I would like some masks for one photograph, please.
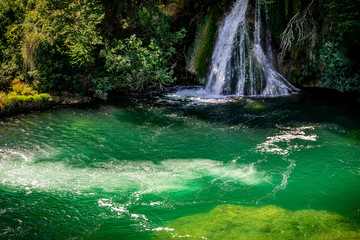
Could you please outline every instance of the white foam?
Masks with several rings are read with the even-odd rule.
[[[315,130],[314,126],[291,127],[287,127],[277,126],[280,130],[279,134],[274,136],[267,137],[266,141],[262,143],[257,145],[256,150],[261,151],[259,152],[264,152],[282,155],[287,155],[292,151],[301,149],[309,147],[292,143],[293,140],[316,141],[318,136],[314,134],[307,134],[305,130]]]
[[[130,191],[139,194],[156,193],[170,191],[195,191],[201,188],[201,184],[196,184],[195,180],[206,181],[203,179],[212,179],[249,185],[259,184],[267,181],[265,174],[259,172],[252,166],[238,164],[234,162],[226,164],[222,162],[208,159],[177,159],[167,160],[157,163],[149,161],[129,161],[115,160],[105,163],[96,163],[92,166],[87,166],[81,167],[73,166],[61,161],[52,161],[52,157],[46,160],[36,161],[37,154],[22,152],[7,151],[6,156],[1,157],[0,178],[0,182],[4,185],[18,187],[26,191],[30,194],[32,190],[43,191],[70,191],[77,194],[91,193],[95,189],[101,189],[112,192],[125,192]],[[106,204],[106,200],[101,199],[100,205]],[[134,197],[139,199],[139,195]]]
[[[175,92],[172,92],[165,95],[167,99],[170,99],[176,101],[180,101],[187,102],[190,104],[194,104],[198,105],[205,104],[220,104],[224,103],[233,102],[240,98],[235,96],[229,95],[210,94],[207,92],[202,88],[189,88],[187,89],[181,89]]]

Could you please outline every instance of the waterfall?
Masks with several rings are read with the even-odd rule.
[[[275,69],[272,63],[274,62],[270,41],[269,34],[262,34],[261,19],[261,5],[257,3],[255,13],[255,20],[253,38],[253,42],[249,36],[248,24],[246,20],[246,15],[248,7],[248,0],[237,0],[234,4],[230,12],[222,22],[214,50],[211,64],[207,79],[205,90],[209,95],[271,96],[287,95],[298,89],[293,86],[279,73]]]

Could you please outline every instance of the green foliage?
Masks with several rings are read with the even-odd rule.
[[[273,26],[279,34],[279,29],[283,30],[280,40],[280,45],[284,62],[290,70],[292,77],[297,83],[306,84],[311,81],[311,85],[323,86],[335,89],[341,91],[349,91],[358,90],[360,83],[358,66],[360,63],[359,51],[360,47],[358,40],[360,35],[358,31],[360,24],[359,18],[360,14],[359,10],[360,0],[335,0],[323,1],[315,0],[297,1],[295,2],[286,0],[285,3],[289,5],[285,14],[282,6],[277,0],[276,4],[275,15],[271,15],[271,20],[277,21]],[[287,26],[282,26],[284,21],[286,21]],[[287,19],[283,19],[284,16],[288,15]],[[288,63],[293,61],[293,65]],[[277,19],[276,14],[280,16]]]
[[[360,0],[331,0],[325,2],[324,6],[328,13],[328,16],[331,20],[330,31],[330,38],[335,39],[340,41],[343,40],[344,35],[350,33],[357,32],[360,26],[360,11],[359,13]]]
[[[0,50],[4,49],[5,45],[3,44],[7,44],[9,40],[13,40],[9,42],[12,43],[17,39],[18,35],[14,30],[18,30],[16,26],[21,22],[23,21],[26,7],[27,0],[15,0],[11,1],[7,0],[0,0]],[[12,37],[13,39],[10,38]],[[0,56],[1,58],[1,53]]]
[[[127,87],[132,90],[141,91],[145,89],[163,89],[163,86],[176,80],[172,76],[173,72],[172,67],[168,67],[168,61],[176,51],[173,45],[182,40],[185,34],[185,30],[183,29],[177,32],[171,32],[168,17],[163,14],[160,7],[147,8],[143,7],[138,13],[139,27],[142,31],[140,37],[134,34],[127,38],[118,40],[114,40],[109,43],[105,44],[105,48],[100,54],[105,60],[105,68],[111,78],[96,80],[98,85],[96,95],[103,98],[107,94],[99,89],[110,90],[102,87],[107,80],[110,86]]]
[[[101,99],[106,100],[108,96],[108,92],[116,88],[116,86],[118,86],[119,85],[115,83],[115,79],[111,78],[113,77],[101,76],[103,77],[92,78],[94,96]]]
[[[88,69],[94,65],[96,55],[94,54],[97,47],[102,44],[101,30],[97,27],[101,23],[104,16],[102,6],[95,0],[76,0],[58,1],[38,0],[28,4],[29,10],[28,10],[24,21],[21,25],[22,31],[21,47],[24,64],[30,70],[27,72],[28,77],[32,78],[35,86],[44,91],[62,92],[63,90],[81,93],[87,93],[90,83]]]
[[[359,49],[360,45],[358,41],[359,34],[358,30],[360,26],[360,11],[359,13],[360,0],[347,0],[343,1],[339,0],[332,0],[325,3],[324,6],[328,13],[328,17],[331,22],[325,35],[323,43],[320,49],[320,58],[321,62],[320,66],[322,83],[326,86],[343,92],[348,91],[360,90],[360,70],[356,67],[360,62],[360,57],[357,55],[351,59],[348,57]]]
[[[33,95],[37,94],[37,92],[31,88],[28,84],[22,82],[18,79],[14,79],[12,82],[12,93],[14,93],[16,95],[25,95],[23,96]]]
[[[16,0],[12,1],[4,0],[0,0],[0,89],[6,89],[10,86],[12,79],[17,78],[23,79],[24,71],[22,67],[21,53],[19,48],[19,44],[21,29],[18,24],[24,20],[24,16],[26,8],[26,0]]]
[[[165,52],[151,40],[150,45],[144,45],[141,39],[137,38],[134,34],[127,39],[115,41],[113,45],[115,47],[107,47],[102,53],[106,60],[106,70],[114,74],[114,78],[120,86],[130,86],[131,89],[136,90],[142,90],[147,85],[152,84],[150,85],[160,84],[173,81],[172,80],[171,76],[173,72],[166,69],[166,57],[171,56],[171,51]]]
[[[320,59],[322,64],[321,69],[321,80],[324,85],[331,88],[336,89],[343,92],[347,91],[360,90],[360,78],[359,73],[354,71],[351,67],[349,60],[338,50],[338,44],[331,42],[326,42],[320,50]]]
[[[38,52],[38,47],[42,41],[50,41],[50,22],[48,18],[47,4],[47,0],[42,0],[40,1],[29,1],[28,6],[30,9],[28,10],[23,23],[19,26],[15,26],[21,28],[21,54],[24,62],[24,66],[34,70],[35,64],[35,57]],[[33,4],[35,6],[32,8]]]
[[[1,91],[0,92],[0,110],[5,108],[7,100],[7,94],[5,92]]]
[[[73,66],[80,67],[92,65],[95,60],[93,53],[97,45],[101,45],[103,43],[99,29],[97,27],[102,21],[104,17],[103,9],[100,4],[95,1],[85,0],[77,0],[64,9],[65,15],[62,13],[59,20],[60,24],[57,24],[56,31],[60,35],[56,37],[64,38],[64,43],[67,48],[66,52],[70,58],[70,62]]]
[[[23,55],[25,61],[34,61],[33,59],[27,60],[28,58],[32,58],[39,46],[47,44],[56,48],[61,53],[68,54],[70,63],[76,67],[86,66],[93,63],[94,59],[92,52],[98,44],[102,44],[102,41],[97,25],[101,23],[103,16],[101,5],[99,5],[94,1],[86,0],[66,1],[59,5],[55,5],[54,2],[44,0],[40,1],[36,1],[35,9],[29,11],[23,24],[24,34],[23,44],[22,45],[25,49]],[[30,54],[30,57],[25,56]]]
[[[10,84],[12,79],[17,78],[31,82],[36,89],[43,91],[59,92],[66,91],[88,94],[92,91],[97,97],[106,98],[108,91],[118,87],[122,87],[135,90],[162,88],[164,84],[174,81],[172,77],[173,72],[169,62],[175,55],[175,45],[184,37],[185,31],[171,31],[169,18],[163,14],[158,3],[139,0],[112,1],[90,0],[18,0],[12,1],[0,0],[0,89],[6,89]],[[108,25],[120,26],[109,32]]]
[[[21,60],[20,53],[13,48],[11,48],[3,50],[3,54],[4,60],[0,64],[0,89],[7,89],[10,85],[12,80],[16,77],[20,77],[22,70],[19,65],[21,64]]]

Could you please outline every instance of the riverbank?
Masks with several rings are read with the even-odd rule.
[[[90,104],[93,102],[97,102],[98,99],[87,96],[83,96],[78,94],[74,94],[66,92],[62,92],[61,94],[55,95],[48,95],[51,96],[47,99],[43,99],[40,101],[17,102],[19,103],[14,104],[7,108],[0,108],[0,118],[6,117],[19,114],[26,113],[34,111],[42,111],[63,106],[70,106],[75,105]],[[356,92],[348,93],[344,93],[331,89],[322,87],[314,86],[307,86],[300,89],[299,93],[306,95],[318,96],[317,99],[323,98],[325,96],[332,96],[333,103],[345,103],[356,106],[360,104],[360,94]],[[124,89],[118,89],[110,93],[108,98],[108,102],[111,102],[119,98],[119,96],[132,96],[143,95],[147,93],[136,93],[132,91],[127,91]]]
[[[29,112],[36,111],[46,110],[51,108],[55,108],[60,106],[73,105],[88,103],[95,99],[87,96],[82,96],[78,94],[71,94],[63,91],[62,95],[51,95],[47,94],[47,97],[43,98],[39,98],[38,100],[33,100],[29,99],[28,101],[15,101],[11,104],[9,104],[0,109],[0,118]]]

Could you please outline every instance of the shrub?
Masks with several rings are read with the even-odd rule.
[[[351,67],[350,61],[346,58],[342,52],[338,50],[338,44],[330,41],[329,41],[324,44],[320,50],[320,59],[322,63],[321,70],[320,74],[322,83],[327,87],[333,88],[343,92],[348,91],[360,90],[360,80],[359,73]]]
[[[134,34],[125,39],[109,41],[105,44],[105,48],[101,51],[100,56],[105,60],[105,67],[108,77],[93,81],[95,87],[94,91],[97,97],[101,97],[105,98],[108,90],[105,85],[111,86],[110,88],[121,87],[125,87],[137,91],[141,91],[145,89],[163,89],[163,86],[176,80],[172,77],[174,65],[170,67],[168,61],[176,52],[174,45],[185,37],[185,30],[183,29],[177,32],[170,32],[169,18],[161,12],[161,7],[156,7],[140,9],[137,16],[138,23],[142,33],[138,35]]]
[[[33,90],[28,84],[22,82],[18,79],[14,79],[11,84],[12,84],[12,87],[11,87],[13,91],[14,92],[19,95],[23,95],[27,96],[29,95],[33,95],[37,94],[37,91]]]
[[[0,92],[0,109],[4,109],[6,105],[7,98],[7,94],[5,92],[1,91]]]

